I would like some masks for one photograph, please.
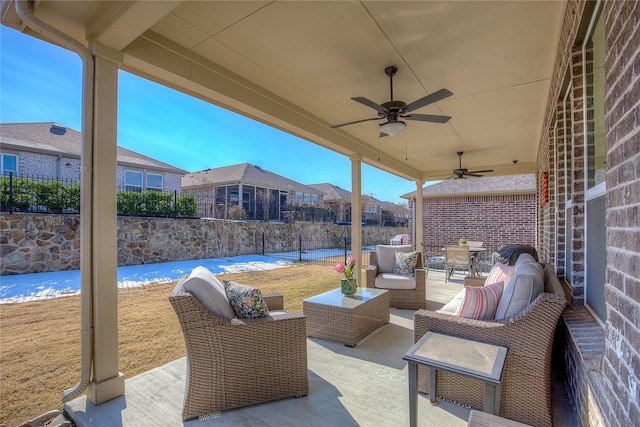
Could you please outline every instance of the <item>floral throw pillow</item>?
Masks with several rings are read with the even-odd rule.
[[[401,252],[396,252],[395,255],[394,273],[413,276],[417,264],[418,252],[415,251],[407,253]]]
[[[236,283],[232,281],[224,280],[224,284],[227,297],[232,308],[238,318],[251,318],[267,316],[269,313],[267,305],[263,298],[260,290],[249,286]]]

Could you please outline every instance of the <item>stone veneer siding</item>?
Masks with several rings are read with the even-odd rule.
[[[350,229],[323,222],[298,222],[290,224],[276,224],[257,222],[240,222],[216,220],[146,218],[119,216],[117,220],[118,266],[201,259],[262,253],[262,233],[268,236],[265,242],[268,252],[272,250],[298,250],[298,235],[305,240],[328,242],[342,248],[343,243],[342,237],[349,234]],[[2,261],[0,275],[80,269],[79,215],[49,215],[21,213],[17,214],[3,214],[0,220],[0,238]],[[397,234],[407,233],[407,228],[385,227],[363,227],[363,242],[379,243],[388,241]]]
[[[640,106],[640,1],[605,1],[602,17],[605,27],[605,115],[607,160],[606,183],[606,239],[607,261],[605,291],[607,318],[603,327],[584,305],[585,267],[585,229],[584,220],[585,198],[584,165],[584,104],[589,105],[583,94],[584,79],[582,46],[596,3],[582,0],[569,0],[565,12],[537,163],[538,178],[546,171],[550,177],[550,203],[538,210],[538,251],[543,261],[554,263],[561,279],[566,276],[567,294],[570,304],[563,314],[557,336],[558,359],[564,360],[569,396],[583,426],[640,426],[640,266]],[[559,124],[560,111],[567,82],[572,84],[571,123],[568,146],[574,167],[570,177],[573,209],[564,216],[564,143],[559,137],[565,132],[554,133],[554,126]],[[565,221],[571,221],[572,229],[569,254],[572,270],[564,272]]]

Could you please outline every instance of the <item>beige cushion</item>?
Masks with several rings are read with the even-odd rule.
[[[516,268],[520,265],[526,263],[535,263],[537,262],[533,256],[531,254],[527,253],[523,253],[521,254],[520,254],[514,265]]]
[[[446,304],[443,307],[436,311],[438,313],[442,313],[446,314],[455,315],[461,303],[462,299],[466,293],[464,289],[463,289]]]
[[[510,317],[521,311],[544,290],[544,278],[543,267],[537,262],[531,263],[524,263],[516,267],[514,274],[505,288],[497,308],[494,318],[498,320]]]
[[[200,266],[194,269],[189,276],[184,280],[183,285],[185,290],[191,293],[208,309],[213,313],[217,315],[228,319],[235,318],[235,314],[227,298],[224,287],[210,271],[204,267]]]
[[[383,273],[376,276],[374,284],[376,288],[387,289],[416,289],[416,281],[414,276],[409,276],[401,274],[391,273]]]
[[[396,261],[396,257],[395,255],[396,251],[408,253],[413,251],[413,245],[398,245],[394,246],[390,245],[377,245],[377,255],[378,273],[393,273]]]

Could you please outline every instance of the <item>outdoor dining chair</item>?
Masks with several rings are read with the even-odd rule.
[[[471,262],[469,248],[467,245],[449,245],[445,247],[445,283],[449,280],[453,274],[455,269],[461,269],[466,270],[470,275]]]

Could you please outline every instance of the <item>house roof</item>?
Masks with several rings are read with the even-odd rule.
[[[490,177],[459,179],[451,179],[438,182],[438,183],[423,187],[423,198],[435,198],[457,196],[498,195],[503,194],[536,194],[536,180],[534,174],[519,174],[517,175],[510,175]],[[416,191],[402,195],[401,197],[407,199],[415,199]]]
[[[4,148],[55,155],[63,155],[67,157],[80,158],[81,144],[81,134],[77,131],[53,122],[38,122],[34,123],[0,123],[0,140]],[[143,168],[184,175],[187,171],[121,147],[117,147],[117,161],[119,165]]]
[[[324,201],[340,201],[351,202],[351,192],[333,184],[327,183],[320,183],[316,184],[310,184],[310,186],[324,193]]]
[[[327,183],[322,183],[318,184],[311,184],[309,185],[325,193],[324,200],[325,202],[330,201],[344,201],[350,203],[351,201],[351,192],[333,184]],[[408,210],[404,207],[393,203],[392,202],[382,201],[367,195],[362,195],[362,201],[363,205],[375,205],[379,206],[381,210],[388,211],[393,211]]]
[[[193,172],[187,174],[182,177],[182,189],[202,187],[241,184],[253,185],[275,189],[292,190],[298,193],[305,193],[316,194],[324,196],[323,192],[310,186],[305,185],[252,164],[246,163],[207,169],[201,171]]]

